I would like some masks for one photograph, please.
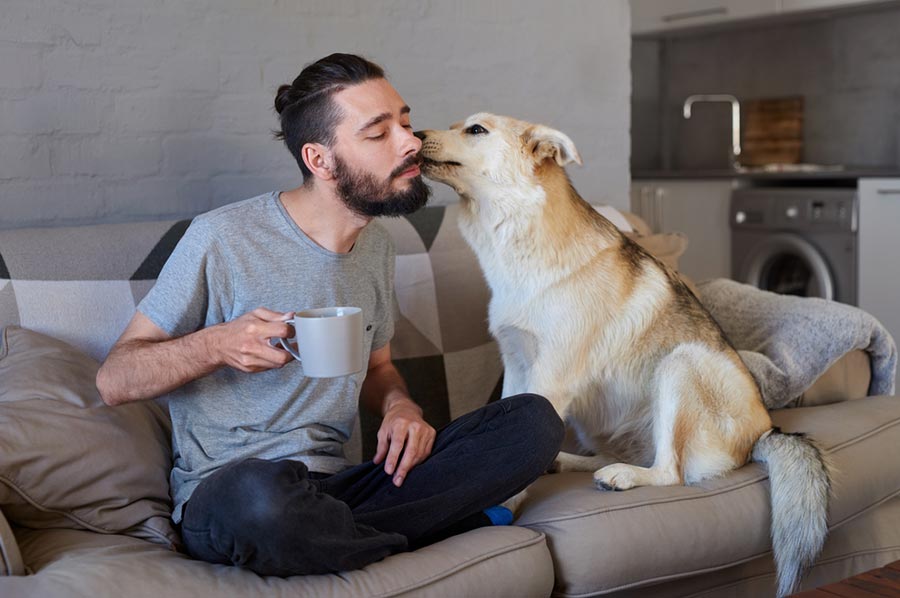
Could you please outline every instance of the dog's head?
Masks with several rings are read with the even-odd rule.
[[[563,133],[546,126],[529,123],[511,118],[478,112],[462,122],[452,125],[449,130],[426,130],[415,133],[423,142],[420,153],[423,158],[423,172],[429,178],[447,184],[465,198],[472,199],[503,196],[511,191],[532,189],[541,184],[541,177],[554,170],[562,173],[562,167],[573,161],[581,165],[581,159],[571,139]]]

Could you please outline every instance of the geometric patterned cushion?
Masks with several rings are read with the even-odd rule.
[[[394,363],[408,384],[411,395],[423,408],[427,421],[437,428],[462,415],[500,398],[503,368],[498,349],[487,329],[487,307],[490,295],[475,255],[460,234],[457,222],[459,204],[432,206],[401,218],[383,218],[378,221],[391,233],[397,253],[395,273],[395,334],[391,346]],[[364,412],[361,416],[364,455],[368,457],[374,452],[378,420]]]
[[[147,275],[155,264],[164,262],[189,222],[180,223],[166,222],[138,223],[0,231],[0,254],[3,267],[0,271],[0,325],[17,324],[60,339],[81,349],[96,359],[102,359],[134,313],[135,306],[151,286],[159,270],[152,276]]]
[[[395,334],[391,344],[393,357],[415,400],[423,407],[427,421],[437,427],[500,396],[502,366],[497,348],[487,330],[487,307],[489,293],[474,254],[461,237],[456,222],[458,205],[429,207],[406,217],[379,219],[391,234],[397,251],[396,276]],[[102,361],[131,318],[137,305],[150,288],[190,221],[185,220],[0,231],[0,327],[13,323],[62,340]],[[346,450],[353,461],[374,454],[378,418],[364,411],[356,435]]]

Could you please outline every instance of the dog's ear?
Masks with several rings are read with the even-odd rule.
[[[537,164],[548,158],[555,160],[560,166],[564,166],[573,161],[580,165],[582,164],[581,158],[572,140],[564,133],[542,125],[532,125],[522,134],[523,146],[528,154],[532,156]]]

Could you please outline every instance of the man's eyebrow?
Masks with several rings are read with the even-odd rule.
[[[360,133],[371,127],[376,125],[381,122],[391,117],[392,113],[388,112],[384,112],[368,120],[364,125],[359,128],[357,132]],[[408,105],[404,105],[400,110],[401,115],[409,113],[411,110]]]

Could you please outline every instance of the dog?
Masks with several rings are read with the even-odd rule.
[[[752,460],[766,463],[770,475],[773,518],[771,530],[780,597],[795,591],[806,569],[814,562],[824,544],[831,481],[828,466],[813,441],[801,435],[781,433],[773,424],[763,403],[758,385],[715,321],[675,272],[625,236],[578,195],[563,167],[582,160],[570,137],[549,127],[481,112],[445,130],[418,131],[424,176],[452,187],[461,198],[460,229],[477,256],[491,291],[488,328],[499,344],[504,368],[503,397],[529,391],[546,396],[573,432],[582,454],[560,453],[557,469],[594,471],[594,482],[599,489],[626,490],[633,487],[691,484],[735,470]]]

